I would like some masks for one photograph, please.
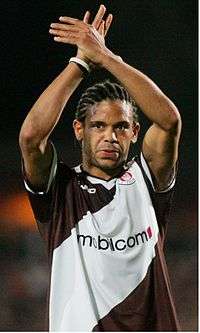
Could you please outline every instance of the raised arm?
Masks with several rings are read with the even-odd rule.
[[[181,117],[176,107],[172,102],[158,87],[151,79],[136,69],[128,65],[121,61],[113,55],[104,56],[103,66],[119,79],[126,88],[134,99],[142,111],[149,119],[153,123],[146,133],[143,141],[142,152],[155,178],[155,185],[157,190],[162,190],[166,188],[173,177],[174,171],[178,156],[178,147],[181,130]]]
[[[57,123],[68,100],[80,83],[84,74],[76,63],[70,63],[52,83],[47,88],[38,99],[28,114],[23,124],[20,132],[19,141],[24,163],[26,174],[29,181],[36,189],[41,190],[45,189],[48,181],[52,157],[52,148],[48,141],[49,136]],[[109,28],[113,17],[109,14],[105,23],[102,19],[106,10],[105,6],[100,6],[99,10],[94,19],[92,25],[96,29],[103,40],[105,35]],[[77,57],[85,61],[87,61],[83,51],[78,48]],[[90,13],[87,11],[81,24],[88,25]],[[53,24],[51,26],[50,33],[51,33]]]
[[[166,188],[173,177],[174,171],[178,156],[178,147],[181,129],[181,117],[176,107],[172,102],[158,87],[154,82],[145,75],[136,69],[126,64],[122,61],[112,55],[108,55],[103,62],[104,67],[108,69],[112,74],[116,76],[127,89],[142,111],[149,119],[153,123],[146,133],[143,141],[142,152],[155,178],[155,185],[157,190],[162,190]]]
[[[84,53],[89,60],[103,67],[113,74],[122,84],[128,91],[142,111],[149,119],[152,123],[143,140],[143,154],[155,178],[156,190],[164,190],[168,185],[173,175],[178,155],[178,146],[181,129],[181,117],[176,107],[172,102],[158,87],[153,81],[137,69],[126,64],[122,59],[111,52],[104,44],[101,40],[97,31],[92,27],[87,24],[81,25],[79,21],[67,17],[63,17],[60,24],[63,28],[62,33],[55,32],[57,42],[68,43],[77,45]]]

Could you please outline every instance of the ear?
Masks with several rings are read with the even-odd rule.
[[[73,127],[75,134],[77,140],[80,141],[83,139],[83,131],[84,127],[83,123],[76,119],[73,122]]]
[[[133,142],[131,143],[136,143],[137,141],[138,135],[140,128],[140,124],[137,122],[136,124],[134,121],[132,129],[133,133],[133,136],[131,141]]]

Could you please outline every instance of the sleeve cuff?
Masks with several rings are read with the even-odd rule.
[[[57,169],[57,155],[56,150],[53,144],[51,143],[52,144],[53,152],[53,159],[50,173],[48,182],[47,187],[45,191],[35,191],[32,189],[30,183],[29,185],[25,179],[24,180],[24,185],[27,191],[33,194],[42,195],[47,194],[55,177]]]
[[[141,153],[141,163],[144,170],[148,178],[151,183],[152,187],[154,191],[154,192],[159,193],[164,193],[169,191],[174,187],[176,180],[176,168],[175,166],[173,174],[172,176],[169,182],[169,183],[166,188],[160,191],[157,191],[155,188],[150,171],[150,170],[146,161],[144,157],[142,151]]]

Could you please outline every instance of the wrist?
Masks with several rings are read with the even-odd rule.
[[[77,52],[76,57],[77,58],[83,61],[89,66],[91,72],[96,67],[94,63],[89,60],[91,59],[89,59],[83,55],[81,53]]]
[[[90,59],[85,56],[84,55],[81,51],[78,50],[78,51],[75,57],[76,57],[88,64],[88,66],[92,69],[94,65],[91,61]]]
[[[80,52],[78,52],[75,57],[80,59],[81,60],[85,62],[89,65],[90,62],[88,58],[80,54],[78,53]]]
[[[82,72],[83,76],[87,76],[91,71],[91,69],[88,63],[85,61],[77,57],[73,57],[69,59],[69,63],[75,63],[79,68]]]
[[[101,66],[108,70],[109,70],[109,68],[113,65],[117,64],[118,63],[122,63],[123,61],[123,59],[119,56],[115,54],[109,50],[107,50],[106,55],[105,53],[102,57]]]

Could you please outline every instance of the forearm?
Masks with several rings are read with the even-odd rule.
[[[122,84],[127,90],[131,96],[135,101],[142,111],[152,122],[157,124],[165,130],[171,129],[175,126],[179,119],[179,114],[177,109],[170,99],[163,93],[153,81],[141,72],[134,68],[123,62],[121,58],[114,55],[110,51],[103,59],[102,66],[114,75]]]
[[[82,73],[78,66],[74,63],[70,63],[61,73],[47,88],[41,95],[31,109],[26,118],[22,126],[20,134],[20,141],[24,141],[29,142],[33,145],[40,145],[41,143],[46,141],[58,121],[67,102],[72,94],[81,82],[82,78]]]

